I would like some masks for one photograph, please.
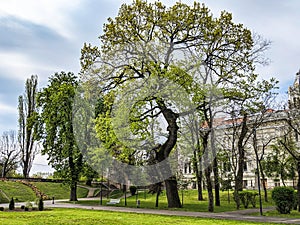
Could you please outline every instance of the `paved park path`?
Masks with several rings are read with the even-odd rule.
[[[170,210],[145,209],[143,208],[133,208],[110,206],[88,206],[70,203],[65,202],[69,200],[55,200],[53,205],[52,200],[43,201],[46,208],[73,208],[93,210],[109,211],[118,212],[136,213],[143,214],[161,215],[174,216],[182,216],[204,218],[223,219],[243,221],[247,221],[258,222],[264,224],[272,223],[287,224],[300,224],[300,218],[284,218],[276,217],[256,216],[252,216],[248,214],[254,213],[259,211],[259,209],[251,209],[228,212],[217,213],[199,212],[178,211]],[[90,200],[96,198],[84,198],[78,200]],[[0,206],[8,207],[8,203],[4,204],[0,204]],[[275,208],[267,208],[263,210],[266,211],[271,210]],[[17,207],[25,203],[16,203]]]
[[[76,208],[85,209],[106,211],[121,212],[133,213],[146,214],[163,215],[172,216],[183,216],[204,218],[225,219],[231,220],[259,222],[263,224],[271,223],[288,224],[300,224],[300,218],[286,218],[274,217],[258,216],[254,216],[248,215],[252,213],[259,212],[259,209],[250,209],[228,212],[217,213],[201,212],[191,212],[185,211],[165,210],[149,209],[139,208],[133,208],[110,206],[87,206],[76,204],[70,203],[66,203],[60,200],[56,200],[53,205],[51,201],[45,201],[45,207],[54,208],[56,207],[61,208]],[[275,208],[274,207],[263,209],[265,211],[272,210]],[[87,200],[86,198],[78,200]]]

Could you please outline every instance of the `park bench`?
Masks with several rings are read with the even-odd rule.
[[[107,204],[112,205],[114,205],[120,203],[120,199],[110,199],[109,203],[108,201]]]

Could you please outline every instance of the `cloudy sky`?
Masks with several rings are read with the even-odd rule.
[[[130,2],[123,0],[71,0],[0,0],[0,128],[0,132],[11,129],[17,130],[17,97],[24,92],[24,81],[33,74],[38,74],[40,87],[46,86],[48,77],[54,73],[64,70],[78,73],[80,68],[79,61],[81,48],[84,42],[98,43],[97,37],[101,34],[103,25],[108,18],[116,15],[121,4]],[[281,0],[202,0],[216,17],[222,9],[233,13],[234,21],[238,23],[242,23],[251,30],[272,41],[271,47],[266,54],[271,61],[270,65],[257,69],[262,77],[267,78],[274,76],[280,81],[280,92],[285,92],[288,86],[292,84],[296,73],[300,67],[300,12],[300,0]],[[176,1],[160,0],[169,6]],[[193,0],[182,0],[182,2],[191,4]]]

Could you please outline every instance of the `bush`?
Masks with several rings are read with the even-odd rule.
[[[239,195],[239,197],[242,203],[245,208],[248,208],[250,202],[252,206],[252,207],[256,207],[256,197],[258,194],[257,192],[247,191],[242,191],[238,193]]]
[[[44,207],[43,199],[41,198],[40,197],[38,204],[38,209],[39,211],[43,211]]]
[[[275,203],[277,211],[281,214],[289,214],[293,207],[295,203],[295,198],[294,189],[290,187],[275,187],[272,192],[272,198]]]
[[[135,195],[137,190],[137,187],[135,186],[130,186],[129,189],[131,193],[131,195]]]
[[[29,201],[28,200],[25,204],[25,209],[27,208],[30,209],[33,207],[32,203]],[[25,211],[26,211],[27,210],[25,210]]]
[[[14,210],[15,208],[15,203],[13,197],[12,197],[9,204],[9,210]]]

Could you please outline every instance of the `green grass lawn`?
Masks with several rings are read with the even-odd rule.
[[[13,197],[15,200],[16,201],[20,202],[27,201],[34,201],[36,198],[36,196],[32,189],[25,185],[18,182],[8,181],[0,181],[0,188],[9,198]],[[6,198],[1,193],[1,203],[6,203],[8,202]]]
[[[183,192],[183,208],[175,209],[177,210],[186,211],[190,211],[207,212],[208,210],[207,192],[204,192],[204,201],[197,201],[197,190],[188,190]],[[144,191],[139,191],[138,196],[127,197],[127,207],[137,207],[136,200],[139,199],[140,201],[140,208],[148,208],[155,209],[155,201],[156,195],[148,194],[145,195]],[[228,201],[228,192],[220,192],[221,196],[221,207],[215,206],[215,212],[221,212],[232,211],[236,210],[236,205],[233,200],[233,196],[231,192],[229,196],[231,201]],[[167,198],[164,192],[159,199],[159,205],[158,209],[168,209],[167,204]],[[99,205],[99,200],[88,201],[86,200],[84,201],[80,201],[76,204],[91,205]],[[272,206],[273,204],[271,198],[268,203],[263,202],[263,207]],[[121,199],[120,203],[115,206],[125,206],[125,200]],[[110,200],[103,196],[103,206]],[[259,208],[258,197],[256,207]],[[180,190],[180,197],[182,201],[182,193]],[[253,208],[250,205],[249,208]],[[245,209],[242,206],[241,209]]]
[[[143,225],[151,225],[155,224],[174,225],[191,225],[195,224],[216,225],[214,224],[223,225],[248,225],[262,224],[242,221],[219,220],[211,219],[194,218],[186,217],[168,216],[152,215],[128,213],[110,212],[76,209],[54,209],[52,210],[41,211],[23,212],[0,212],[0,224],[13,225],[26,225],[53,224],[82,224],[87,225],[96,224],[119,225],[136,225],[134,224]]]
[[[293,210],[289,213],[291,214],[281,214],[276,210],[271,210],[273,211],[269,211],[265,213],[264,212],[264,216],[276,217],[291,218],[300,218],[300,212],[296,211],[297,210]],[[254,213],[250,215],[258,216],[260,214],[258,213]]]
[[[53,197],[56,199],[69,199],[70,195],[70,190],[68,186],[62,183],[43,182],[32,182],[33,186],[34,185],[40,190],[44,193],[51,198]],[[86,197],[88,193],[88,189],[80,187],[77,187],[77,196],[78,198],[82,198]]]

